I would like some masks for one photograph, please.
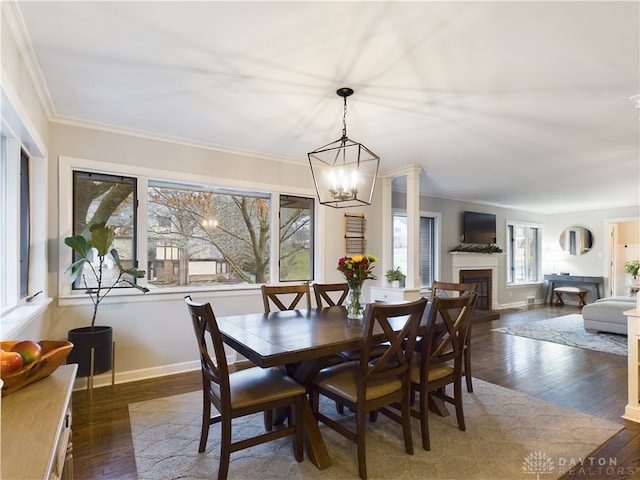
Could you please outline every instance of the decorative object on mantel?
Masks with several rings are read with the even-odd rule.
[[[498,253],[503,253],[502,249],[496,245],[492,244],[486,245],[468,245],[464,246],[462,245],[458,245],[450,250],[448,252],[457,252],[480,253],[485,253],[489,254]]]
[[[385,277],[388,283],[394,288],[400,288],[400,282],[404,280],[407,276],[400,270],[400,266],[395,269],[390,269],[385,272]]]
[[[343,122],[342,137],[337,140],[321,147],[308,154],[311,169],[319,201],[323,205],[339,208],[370,205],[372,198],[379,166],[380,158],[370,150],[362,144],[348,138],[346,129],[347,98],[354,93],[353,88],[343,87],[336,91],[337,95],[344,98]]]
[[[42,340],[38,343],[41,348],[41,355],[39,359],[21,368],[6,375],[2,374],[2,398],[14,392],[53,373],[65,360],[73,348],[73,344],[67,341]],[[19,341],[4,341],[0,343],[0,348],[7,353]]]
[[[99,304],[115,287],[124,283],[145,293],[149,291],[146,287],[139,286],[128,278],[142,278],[146,275],[146,271],[135,268],[125,269],[121,263],[120,257],[116,249],[111,247],[115,238],[115,227],[107,226],[104,222],[95,224],[90,227],[90,241],[80,234],[65,238],[65,244],[70,247],[79,258],[66,269],[71,271],[69,278],[69,283],[73,284],[78,277],[82,278],[83,284],[94,306],[93,313],[90,326],[73,329],[68,332],[68,339],[75,345],[68,358],[68,363],[78,363],[78,377],[86,377],[96,373],[101,373],[111,370],[113,353],[112,326],[95,326]],[[110,254],[114,265],[118,270],[118,275],[114,281],[109,281],[104,277],[108,267],[107,254]],[[94,248],[97,256],[97,265],[92,264]],[[85,275],[91,275],[91,286]],[[91,356],[92,349],[94,353],[93,362]]]
[[[372,271],[373,267],[373,263],[379,261],[375,256],[367,254],[368,255],[355,255],[352,257],[343,257],[339,259],[337,268],[344,276],[349,286],[349,291],[345,303],[347,310],[347,318],[352,320],[361,321],[363,318],[363,312],[365,307],[365,303],[362,294],[362,285],[366,279],[370,279],[375,280],[376,278]]]
[[[631,261],[627,261],[625,264],[625,272],[631,274],[634,282],[638,281],[637,280],[637,277],[640,270],[640,261],[638,260],[635,260]]]

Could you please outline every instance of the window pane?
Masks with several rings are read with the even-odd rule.
[[[132,178],[112,175],[98,174],[87,172],[73,171],[73,235],[82,235],[89,239],[90,235],[89,229],[91,225],[104,222],[109,226],[115,226],[115,238],[113,247],[117,249],[124,269],[136,266],[136,247],[135,236],[136,214],[136,179]],[[103,284],[111,284],[117,279],[119,272],[109,254],[107,256],[107,269],[103,273]],[[96,286],[93,274],[79,277],[73,285],[73,289],[82,289]],[[85,269],[90,269],[91,265],[85,265]]]
[[[432,284],[434,275],[435,243],[435,219],[431,217],[420,217],[420,236],[419,253],[420,257],[419,266],[420,284],[424,287],[430,287]]]
[[[0,307],[5,307],[9,303],[8,286],[10,285],[9,278],[10,278],[8,261],[10,257],[8,251],[9,236],[8,238],[9,226],[9,210],[10,200],[9,191],[11,187],[9,180],[9,167],[8,148],[6,138],[0,134],[0,239],[1,237],[0,246],[0,284],[4,287],[0,289]]]
[[[393,214],[393,261],[392,268],[395,269],[399,267],[402,272],[407,273],[407,220],[406,215],[400,214]]]
[[[20,174],[20,267],[20,298],[25,298],[28,294],[29,253],[30,247],[30,194],[29,185],[30,181],[29,172],[29,156],[23,151],[21,151]]]
[[[528,267],[527,276],[527,281],[532,282],[538,281],[538,255],[539,247],[538,249],[539,237],[539,228],[530,227],[528,230],[528,259],[527,263]]]
[[[264,283],[268,282],[270,241],[270,199],[268,195],[242,192],[232,192],[190,185],[171,184],[166,182],[150,181],[148,191],[148,273],[149,283],[158,287],[194,285],[216,285],[228,283]]]
[[[279,259],[280,263],[279,274],[280,281],[300,281],[313,279],[313,199],[280,195],[280,250]]]
[[[509,244],[508,255],[508,262],[509,268],[508,277],[508,282],[514,284],[520,284],[539,281],[539,252],[540,230],[538,227],[523,225],[508,225]]]

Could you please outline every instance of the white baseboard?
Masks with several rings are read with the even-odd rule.
[[[200,370],[200,361],[192,361],[178,364],[169,365],[123,372],[121,373],[115,372],[114,384],[118,384],[181,373]],[[112,372],[107,372],[93,377],[93,388],[108,386],[112,385]],[[88,377],[76,378],[74,385],[74,390],[79,390],[86,389],[88,385]]]

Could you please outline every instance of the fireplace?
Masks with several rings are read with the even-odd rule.
[[[500,258],[500,254],[469,253],[471,252],[450,252],[452,256],[452,277],[453,281],[466,281],[478,283],[478,299],[476,305],[476,309],[489,310],[498,310],[497,291],[495,284],[498,280],[498,263]]]
[[[486,310],[490,310],[492,294],[492,273],[490,269],[484,269],[482,270],[460,270],[459,275],[459,281],[462,283],[476,283],[478,296],[476,300],[475,307],[477,309]]]

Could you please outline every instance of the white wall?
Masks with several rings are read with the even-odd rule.
[[[572,275],[599,276],[605,277],[603,295],[608,296],[610,292],[609,265],[611,260],[609,236],[609,225],[622,219],[631,220],[640,220],[640,209],[636,206],[611,209],[572,212],[552,215],[547,216],[544,238],[545,246],[544,252],[550,260],[546,262],[546,271],[551,271],[554,263],[556,272],[567,272]],[[572,256],[560,250],[559,239],[562,230],[573,225],[589,228],[593,235],[593,245],[591,251],[579,256]],[[593,300],[590,293],[587,297],[588,302]]]

